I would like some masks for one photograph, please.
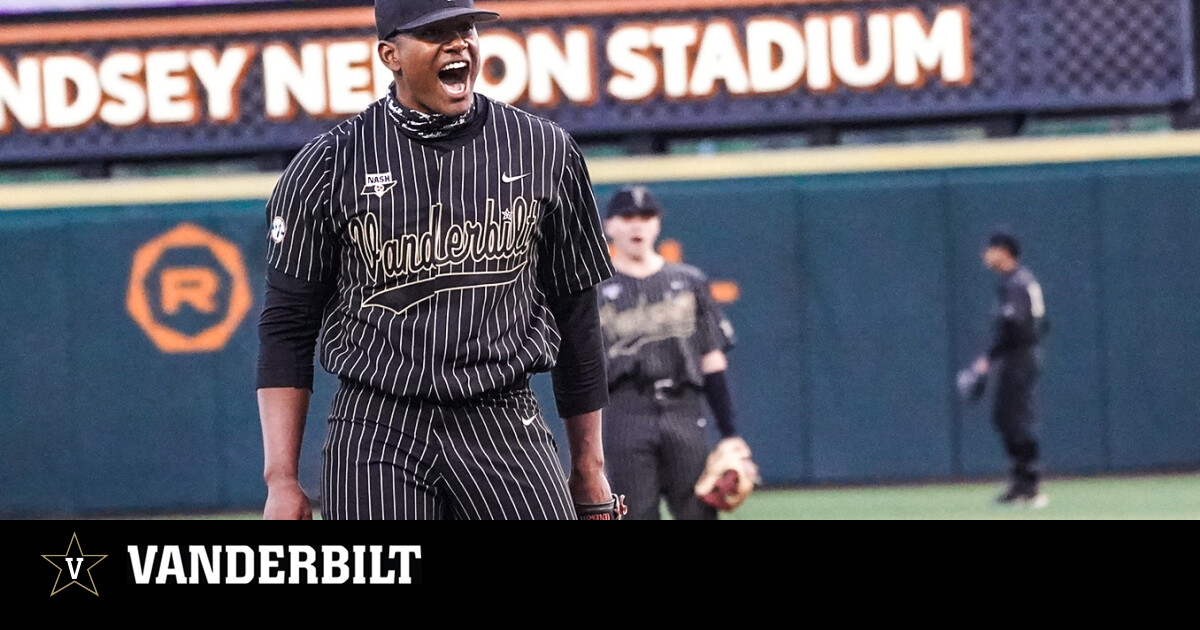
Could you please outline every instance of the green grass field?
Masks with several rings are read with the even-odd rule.
[[[1003,483],[957,483],[893,486],[869,486],[758,490],[737,511],[721,517],[728,520],[1200,520],[1200,473],[1189,474],[1051,479],[1044,483],[1044,491],[1050,498],[1050,505],[1041,509],[997,507],[993,501],[1003,488]],[[164,518],[185,519],[258,519],[260,511],[204,515],[176,515]]]
[[[1003,489],[1003,483],[975,483],[899,486],[852,487],[763,490],[755,493],[735,512],[724,517],[730,520],[908,520],[917,519],[958,520],[1200,520],[1200,474],[1052,479],[1044,483],[1043,490],[1050,498],[1050,504],[1043,509],[1007,508],[994,505],[993,500]]]

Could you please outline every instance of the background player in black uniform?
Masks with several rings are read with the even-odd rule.
[[[703,406],[707,399],[722,439],[739,442],[729,392],[724,378],[727,365],[725,351],[732,343],[732,330],[711,298],[705,276],[690,265],[666,263],[654,248],[660,231],[662,207],[646,187],[634,186],[617,191],[607,207],[605,229],[611,243],[616,274],[600,286],[600,312],[608,361],[610,403],[605,412],[604,446],[613,489],[625,495],[632,519],[657,519],[662,498],[675,519],[716,519],[717,511],[699,500],[692,490],[704,469],[708,446],[707,412]]]
[[[330,410],[323,462],[322,515],[329,519],[571,519],[579,506],[608,505],[614,500],[603,472],[599,411],[608,399],[594,285],[612,274],[585,163],[574,141],[557,125],[473,93],[480,62],[475,22],[498,17],[466,0],[380,0],[376,5],[380,58],[396,77],[388,95],[357,116],[311,141],[287,168],[268,204],[268,288],[260,322],[259,401],[265,449],[266,518],[311,518],[309,500],[297,482],[297,462],[312,381],[312,353],[319,333],[322,365],[341,380]],[[530,373],[553,369],[557,407],[567,426],[572,472],[566,480],[554,442],[528,384]]]
[[[1035,428],[1034,392],[1040,369],[1039,342],[1046,328],[1045,306],[1041,288],[1031,271],[1019,263],[1020,249],[1016,238],[1006,232],[997,232],[990,237],[982,256],[985,265],[1000,276],[1001,281],[997,288],[994,341],[986,353],[975,361],[974,370],[981,375],[994,371],[995,389],[993,420],[1012,463],[1010,487],[997,499],[1000,504],[1018,504],[1041,508],[1048,503],[1047,497],[1040,492],[1039,444]]]

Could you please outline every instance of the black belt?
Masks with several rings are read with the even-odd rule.
[[[630,379],[626,378],[618,381],[610,388],[610,392],[629,391],[644,395],[652,395],[655,400],[662,400],[680,398],[690,393],[699,392],[700,388],[688,381],[678,382],[672,379],[660,379],[653,381],[645,381],[638,379]]]

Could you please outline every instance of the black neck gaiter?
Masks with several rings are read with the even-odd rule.
[[[466,113],[457,116],[438,114],[429,114],[409,108],[400,103],[395,96],[394,83],[388,90],[387,107],[389,113],[400,128],[408,135],[421,140],[440,140],[468,127],[474,120],[478,112],[474,97],[471,106]]]

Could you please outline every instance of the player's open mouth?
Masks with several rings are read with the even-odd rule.
[[[457,61],[446,64],[438,74],[439,79],[447,91],[452,95],[460,95],[467,92],[470,73],[470,67],[468,63],[464,61]]]

